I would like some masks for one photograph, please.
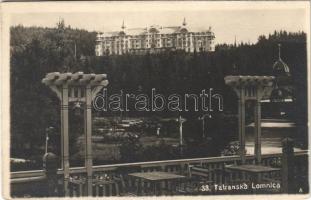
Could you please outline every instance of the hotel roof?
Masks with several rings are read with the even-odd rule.
[[[211,30],[211,28],[207,29],[197,29],[189,28],[185,26],[172,26],[164,27],[156,25],[154,25],[144,28],[128,28],[130,29],[123,28],[123,29],[119,31],[103,32],[101,36],[105,37],[109,37],[118,36],[123,33],[126,35],[132,35],[130,36],[140,35],[144,35],[148,33],[149,32],[155,32],[158,34],[168,34],[181,33],[182,31],[189,32],[208,32],[212,33]]]

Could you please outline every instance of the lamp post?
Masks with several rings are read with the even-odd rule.
[[[45,154],[47,154],[48,150],[48,145],[49,137],[49,133],[53,133],[52,132],[54,129],[54,127],[50,127],[46,128],[46,132],[45,130],[46,134],[45,147]]]
[[[180,152],[181,156],[183,153],[183,148],[182,150],[183,146],[182,148],[183,144],[183,123],[186,122],[186,119],[181,117],[181,114],[178,119],[176,121],[180,122],[179,123],[179,127],[180,139]]]
[[[186,122],[186,119],[185,119],[180,116],[179,117],[177,120],[179,122],[179,126],[180,140],[180,144],[182,147],[183,143],[183,123]]]
[[[200,117],[197,119],[202,120],[202,138],[205,138],[206,137],[205,132],[205,119],[206,117],[211,118],[213,117],[209,114],[203,114],[202,117]]]

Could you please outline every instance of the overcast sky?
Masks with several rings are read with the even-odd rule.
[[[283,6],[263,6],[254,4],[250,5],[245,5],[237,7],[209,2],[209,3],[204,2],[170,3],[165,2],[155,4],[149,3],[123,3],[117,2],[113,3],[104,3],[97,6],[92,5],[88,5],[87,9],[83,11],[73,8],[70,12],[66,10],[60,9],[62,11],[56,11],[41,12],[45,9],[35,9],[32,13],[29,9],[27,13],[12,14],[11,23],[13,25],[21,24],[25,26],[33,26],[54,27],[59,19],[63,18],[66,24],[74,28],[82,28],[91,31],[107,31],[120,30],[123,19],[127,28],[145,27],[149,25],[174,26],[181,25],[184,17],[185,17],[189,28],[200,28],[207,29],[210,25],[216,36],[216,43],[233,43],[236,35],[238,43],[239,41],[255,43],[259,35],[272,33],[274,30],[299,31],[303,31],[307,32],[308,27],[307,22],[308,14],[306,9],[288,4],[283,4]]]

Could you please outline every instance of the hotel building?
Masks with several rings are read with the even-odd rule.
[[[206,30],[194,30],[188,27],[185,18],[181,26],[176,26],[164,27],[155,25],[144,28],[137,28],[127,29],[124,24],[124,22],[122,23],[121,30],[112,32],[97,33],[96,45],[95,50],[96,56],[110,55],[112,54],[121,55],[126,53],[141,54],[148,52],[153,53],[160,52],[166,50],[183,50],[187,52],[202,51],[210,52],[214,51],[214,41],[215,37],[210,27]]]

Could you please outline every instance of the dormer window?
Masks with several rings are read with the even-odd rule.
[[[151,28],[150,27],[149,32],[154,34],[160,32],[155,28]]]
[[[119,36],[125,36],[126,35],[124,31],[121,31],[119,34]]]
[[[187,32],[189,31],[185,28],[183,28],[179,31],[183,34],[189,33]]]

